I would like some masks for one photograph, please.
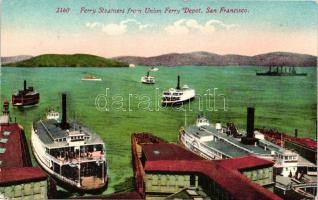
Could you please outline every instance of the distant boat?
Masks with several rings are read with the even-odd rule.
[[[102,81],[102,79],[100,78],[98,78],[92,75],[86,75],[86,76],[81,79],[81,80],[88,81]]]
[[[129,64],[129,68],[135,68],[136,67],[135,64]]]
[[[191,88],[187,85],[182,85],[184,86],[180,87],[180,76],[178,76],[178,80],[177,87],[175,88],[171,88],[167,91],[164,91],[162,97],[162,102],[160,102],[164,105],[176,105],[193,100],[195,97],[195,90]]]
[[[305,73],[297,73],[295,67],[289,67],[279,66],[281,67],[276,66],[274,67],[270,66],[267,72],[256,72],[256,75],[259,76],[307,76],[307,74]],[[275,68],[273,71],[272,68]]]
[[[154,72],[159,71],[159,68],[155,67],[151,67],[150,70],[150,71]]]
[[[155,82],[155,77],[149,75],[149,71],[148,71],[146,76],[142,76],[141,78],[141,82],[145,84],[154,84]]]
[[[27,87],[26,82],[26,80],[24,80],[24,86],[23,90],[19,90],[19,91],[12,95],[12,102],[13,106],[27,106],[34,105],[39,103],[40,96],[39,92],[35,91],[33,87],[31,86]]]

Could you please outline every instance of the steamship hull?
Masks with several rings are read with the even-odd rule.
[[[39,93],[37,93],[35,94],[22,96],[12,95],[12,105],[15,106],[30,106],[38,104],[40,99]]]
[[[37,162],[42,169],[48,174],[52,177],[63,187],[67,189],[70,189],[78,191],[89,192],[97,192],[105,188],[107,184],[107,174],[106,161],[98,161],[99,165],[102,165],[103,168],[101,177],[104,177],[103,180],[100,178],[94,184],[84,185],[79,182],[81,181],[75,181],[69,178],[58,173],[54,170],[53,165],[59,162],[58,160],[54,158],[50,155],[44,152],[44,147],[39,140],[37,136],[33,127],[32,126],[31,144],[32,152]],[[60,162],[62,165],[59,167],[63,168],[63,166],[72,166],[77,174],[79,171],[79,164],[75,162],[67,163]],[[68,173],[74,173],[73,171]],[[83,163],[80,164],[83,165]]]
[[[258,76],[307,76],[307,74],[305,73],[298,73],[294,74],[288,73],[271,73],[267,72],[263,73],[260,72],[255,74]]]
[[[163,98],[161,102],[162,105],[165,106],[176,106],[191,102],[192,101],[196,98],[193,96],[191,97],[190,97],[180,100],[172,100],[168,98]]]

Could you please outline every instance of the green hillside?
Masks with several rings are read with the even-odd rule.
[[[85,54],[63,55],[65,54],[44,54],[46,55],[42,55],[34,57],[30,59],[14,63],[7,64],[4,66],[19,67],[127,67],[129,66],[125,63],[118,61],[97,56]]]

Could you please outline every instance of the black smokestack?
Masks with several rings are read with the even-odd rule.
[[[299,137],[298,136],[298,129],[295,129],[295,138]]]
[[[149,77],[149,70],[147,73],[147,77]]]
[[[254,107],[248,107],[247,110],[247,121],[246,132],[246,136],[241,138],[241,142],[244,144],[249,145],[255,145],[258,141],[258,139],[254,137],[254,115],[255,111]]]
[[[180,76],[178,75],[177,85],[176,89],[180,89]]]
[[[24,80],[24,91],[26,91],[26,80]]]
[[[252,107],[248,107],[247,110],[247,128],[246,126],[247,137],[252,138],[254,137],[254,117],[255,109]]]
[[[69,128],[69,124],[67,122],[67,114],[66,99],[66,95],[64,92],[62,95],[62,112],[61,127],[63,129],[67,129]]]

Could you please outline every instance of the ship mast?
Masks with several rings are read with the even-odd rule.
[[[187,124],[187,120],[186,110],[186,108],[184,114],[185,114],[184,117],[184,125],[186,128]]]

